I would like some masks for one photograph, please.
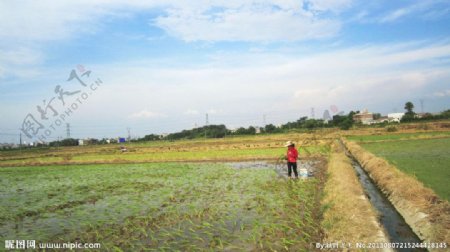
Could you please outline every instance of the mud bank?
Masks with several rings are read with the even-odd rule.
[[[390,242],[388,238],[379,222],[377,213],[367,198],[348,157],[345,154],[343,148],[339,145],[334,145],[332,151],[328,165],[328,179],[325,185],[325,196],[322,201],[324,212],[322,224],[324,231],[324,238],[323,242],[336,242],[340,245],[339,250],[346,251],[351,251],[358,250],[355,244],[384,243]],[[392,251],[389,248],[382,251]]]

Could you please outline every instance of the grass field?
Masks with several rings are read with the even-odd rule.
[[[428,132],[406,133],[397,133],[366,135],[357,135],[347,136],[347,139],[354,141],[362,142],[383,141],[392,141],[405,140],[418,139],[441,138],[445,138],[450,137],[450,131],[441,131],[437,132]]]
[[[285,152],[284,142],[288,139],[292,139],[300,144],[299,149],[300,155],[304,156],[312,154],[317,154],[321,155],[329,152],[329,146],[326,141],[318,139],[313,135],[308,135],[283,135],[248,137],[241,137],[222,139],[195,140],[187,141],[186,140],[170,142],[164,141],[159,141],[144,143],[127,143],[122,145],[127,148],[127,152],[121,152],[119,144],[64,147],[41,148],[5,151],[0,151],[0,166],[18,166],[56,164],[82,164],[115,163],[154,162],[187,161],[211,161],[238,160],[275,159]]]
[[[353,137],[353,140],[357,140],[365,149],[375,154],[388,160],[388,161],[407,173],[415,176],[427,186],[434,190],[439,196],[450,202],[450,189],[448,185],[448,180],[450,177],[450,138],[450,134],[439,132],[440,133],[422,134],[398,134],[379,136],[363,136]],[[432,136],[427,139],[426,136]]]
[[[142,249],[194,251],[201,250],[230,250],[235,251],[264,250],[308,250],[309,244],[320,240],[319,211],[322,180],[314,179],[287,182],[277,179],[273,169],[235,169],[222,164],[196,164],[154,163],[150,164],[20,167],[0,169],[0,193],[1,197],[0,216],[0,238],[5,239],[31,239],[41,242],[75,241],[84,242],[100,242],[103,249],[111,250],[125,248],[137,251]]]

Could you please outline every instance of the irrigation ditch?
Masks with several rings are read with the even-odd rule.
[[[348,157],[352,158],[352,165],[357,174],[358,179],[364,190],[369,200],[379,214],[379,222],[384,229],[388,239],[392,243],[417,244],[422,242],[409,226],[391,203],[375,184],[374,182],[355,159],[351,155]],[[404,249],[401,251],[427,251],[424,249]]]
[[[397,243],[406,245],[411,244],[430,244],[447,242],[449,231],[446,227],[448,227],[449,206],[447,202],[435,199],[436,195],[415,179],[399,171],[394,167],[390,166],[387,162],[369,153],[367,153],[360,147],[353,143],[349,143],[341,139],[339,142],[348,156],[362,186],[366,195],[374,208],[379,212],[379,222],[383,228],[388,239],[392,243]],[[426,248],[401,248],[399,251],[428,251]],[[406,187],[416,187],[414,196],[409,192],[404,192]],[[428,247],[430,251],[434,251],[434,248]]]

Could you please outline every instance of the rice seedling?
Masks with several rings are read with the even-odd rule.
[[[163,163],[146,164],[98,165],[73,166],[69,168],[62,166],[1,168],[0,172],[3,183],[1,190],[11,192],[0,196],[8,199],[0,210],[0,237],[16,237],[23,235],[42,242],[59,240],[64,241],[101,242],[103,248],[114,251],[130,250],[187,251],[229,250],[235,248],[242,250],[244,244],[252,249],[281,250],[308,243],[313,238],[319,239],[318,220],[312,213],[321,207],[315,199],[320,192],[316,190],[316,185],[321,182],[315,179],[291,183],[275,179],[277,175],[270,166],[256,170],[250,169],[235,169],[223,164],[214,164],[202,163],[193,164]],[[58,183],[41,183],[50,177],[58,176]],[[295,233],[303,234],[303,240],[292,240]],[[33,224],[33,229],[24,227],[25,222]],[[19,188],[28,188],[29,192],[23,194]],[[41,195],[45,195],[44,200],[36,201]],[[299,209],[305,213],[303,217],[299,215]],[[16,228],[9,228],[13,223],[17,223]],[[18,210],[14,212],[5,211],[13,208]]]

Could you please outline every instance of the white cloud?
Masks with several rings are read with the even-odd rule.
[[[29,48],[23,47],[17,47],[16,49],[12,50],[0,50],[0,62],[5,63],[3,64],[21,65],[36,64],[42,62],[43,56],[39,51],[33,50]]]
[[[449,96],[450,98],[450,89],[446,89],[448,90],[444,90],[439,92],[435,92],[434,95],[434,96],[439,97],[445,97]]]
[[[183,114],[188,115],[198,115],[201,113],[197,110],[193,109],[189,109]]]
[[[224,123],[228,125],[257,125],[262,123],[263,114],[267,114],[267,122],[283,122],[296,119],[303,115],[309,115],[312,107],[316,107],[316,115],[321,117],[324,108],[329,109],[330,105],[335,105],[342,111],[366,108],[379,110],[375,112],[390,112],[394,107],[403,108],[404,101],[431,94],[441,95],[440,90],[447,90],[443,83],[450,82],[450,71],[446,63],[436,60],[450,56],[450,44],[446,42],[422,42],[402,44],[371,45],[341,49],[311,55],[276,53],[243,53],[239,55],[225,54],[211,58],[209,64],[173,66],[161,66],[158,62],[146,61],[126,62],[89,66],[104,82],[82,109],[89,113],[78,112],[77,117],[83,117],[92,125],[109,121],[112,125],[125,124],[137,129],[140,122],[149,132],[171,132],[190,127],[195,123],[203,125],[205,112],[209,114],[209,123]],[[187,115],[188,110],[191,115],[199,112],[198,116]]]
[[[208,112],[208,114],[214,115],[219,113],[219,110],[215,109],[209,109]]]
[[[175,37],[188,41],[196,41],[200,40],[211,41],[227,40],[232,41],[264,41],[313,39],[333,36],[341,29],[339,20],[326,19],[321,16],[315,15],[316,11],[327,10],[337,10],[349,5],[349,0],[330,1],[326,0],[309,0],[312,10],[303,9],[302,1],[286,0],[268,0],[234,1],[217,0],[213,1],[199,0],[186,2],[173,0],[139,1],[113,0],[114,1],[96,0],[58,1],[44,0],[38,1],[25,0],[21,1],[1,1],[0,6],[0,38],[13,40],[49,41],[80,37],[85,34],[95,33],[108,18],[128,18],[139,12],[156,8],[160,13],[153,23]]]
[[[392,11],[383,16],[377,20],[381,23],[393,22],[405,17],[413,15],[416,16],[423,16],[424,18],[428,18],[435,17],[443,13],[435,12],[449,7],[448,1],[434,0],[423,0],[416,3],[414,3],[405,7],[400,8]],[[440,4],[444,4],[445,8]]]
[[[311,5],[311,9],[321,11],[327,11],[338,12],[349,7],[350,7],[353,2],[353,0],[307,0],[308,1],[305,1]]]
[[[226,115],[245,114],[256,115],[272,111],[282,115],[294,111],[296,115],[309,113],[311,107],[328,107],[334,104],[342,110],[376,107],[381,108],[386,106],[390,109],[395,106],[389,104],[400,102],[432,92],[430,84],[450,81],[450,71],[445,64],[440,65],[435,59],[450,56],[450,44],[444,43],[438,44],[419,42],[418,43],[355,47],[306,56],[299,55],[281,56],[274,53],[254,53],[213,57],[209,65],[174,67],[155,67],[144,62],[130,63],[117,66],[100,66],[99,72],[113,72],[117,75],[104,87],[111,91],[102,90],[106,99],[101,101],[99,106],[104,103],[112,107],[111,111],[119,113],[121,104],[127,104],[127,108],[138,108],[144,105],[154,111],[160,111],[170,118],[209,113],[211,120],[218,117],[227,119]],[[115,104],[110,101],[122,100],[120,104]]]
[[[273,9],[273,3],[266,3],[262,4],[247,4],[238,8],[226,8],[217,12],[211,12],[208,8],[202,11],[187,9],[171,9],[166,16],[159,16],[153,24],[165,30],[168,34],[186,41],[286,41],[294,41],[325,38],[335,36],[340,29],[341,25],[338,20],[325,19],[321,19],[306,11],[300,8],[283,8]]]
[[[7,48],[0,48],[0,79],[9,76],[16,76],[22,78],[31,78],[37,76],[40,72],[34,67],[44,61],[44,56],[40,51],[25,47],[21,46],[10,46]]]
[[[141,111],[133,113],[130,116],[130,118],[157,118],[166,117],[166,115],[159,113],[147,110],[141,110]]]
[[[409,8],[403,8],[394,11],[381,18],[380,21],[381,23],[390,22],[394,21],[404,16],[405,16],[413,11],[413,9]]]

